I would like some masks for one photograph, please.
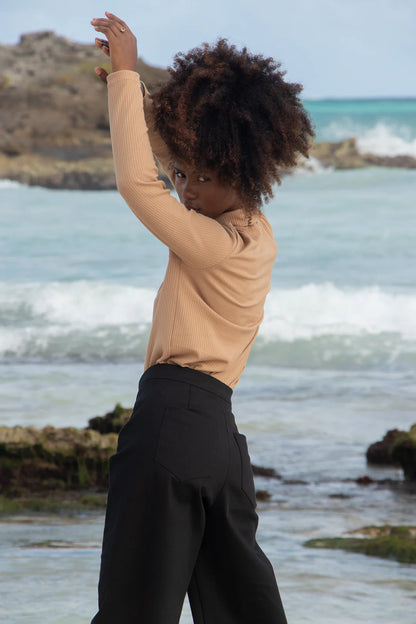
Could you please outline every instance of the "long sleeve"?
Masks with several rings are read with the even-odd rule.
[[[163,183],[157,179],[157,168],[154,161],[144,114],[144,106],[139,75],[135,72],[124,70],[111,74],[108,79],[109,115],[117,184],[120,193],[133,212],[147,228],[185,262],[199,268],[215,265],[232,254],[240,241],[235,229],[187,208],[172,196]]]
[[[168,148],[159,133],[155,125],[153,104],[152,97],[143,82],[141,84],[145,91],[143,100],[145,119],[148,132],[148,136],[153,154],[156,157],[159,164],[172,183],[174,184],[172,173],[172,158]]]

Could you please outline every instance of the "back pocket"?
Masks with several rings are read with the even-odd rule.
[[[199,412],[178,408],[167,408],[165,412],[161,427],[156,451],[155,460],[179,480],[186,480],[213,477],[218,464],[221,445],[220,435],[217,424],[212,418]]]
[[[256,506],[256,498],[252,467],[248,451],[246,436],[235,431],[233,434],[239,450],[241,463],[241,488],[254,508]]]

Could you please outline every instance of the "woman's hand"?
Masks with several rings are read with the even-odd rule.
[[[110,58],[113,72],[121,70],[129,70],[136,71],[137,55],[137,43],[136,38],[125,23],[121,19],[106,11],[106,18],[94,18],[91,22],[96,31],[102,32],[108,40],[96,38],[95,45],[101,49]],[[108,71],[101,67],[96,67],[95,71],[103,82],[107,82]]]

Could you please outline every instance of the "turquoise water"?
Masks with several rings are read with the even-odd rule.
[[[403,487],[358,486],[354,479],[365,474],[401,480],[401,470],[374,470],[365,466],[365,447],[393,427],[407,429],[416,419],[416,248],[413,241],[416,228],[416,171],[371,169],[360,171],[301,173],[286,178],[265,212],[272,223],[279,249],[263,325],[234,398],[234,410],[241,429],[248,435],[253,463],[275,467],[284,481],[258,480],[257,486],[271,491],[271,502],[260,507],[259,540],[274,564],[290,623],[414,624],[416,572],[415,567],[333,551],[310,551],[302,543],[312,537],[341,534],[368,524],[400,523],[414,524],[416,496]],[[142,227],[115,192],[79,192],[53,191],[0,182],[0,424],[85,426],[89,417],[107,412],[118,401],[131,406],[142,369],[154,294],[162,280],[168,252]],[[68,518],[27,517],[0,521],[0,617],[11,624],[85,624],[94,613],[103,517],[102,513]],[[411,151],[416,132],[406,116],[415,101],[309,102],[322,133],[347,117],[363,138],[382,125]],[[187,606],[180,624],[191,623]]]
[[[416,156],[416,98],[407,99],[370,99],[366,100],[356,99],[306,101],[306,106],[314,122],[318,141],[338,141],[354,136],[359,139],[359,144],[363,150],[383,155],[395,155],[404,153]]]

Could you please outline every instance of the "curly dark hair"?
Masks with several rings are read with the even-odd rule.
[[[179,52],[174,58],[173,67],[168,69],[171,79],[152,95],[155,106],[155,124],[175,159],[214,171],[223,183],[234,183],[249,211],[258,208],[273,196],[272,184],[281,182],[280,175],[281,171],[295,166],[299,153],[307,157],[314,133],[310,119],[299,97],[303,85],[284,81],[285,72],[279,70],[281,64],[272,59],[249,53],[245,47],[240,51],[221,38],[215,45],[204,44],[186,53]]]

